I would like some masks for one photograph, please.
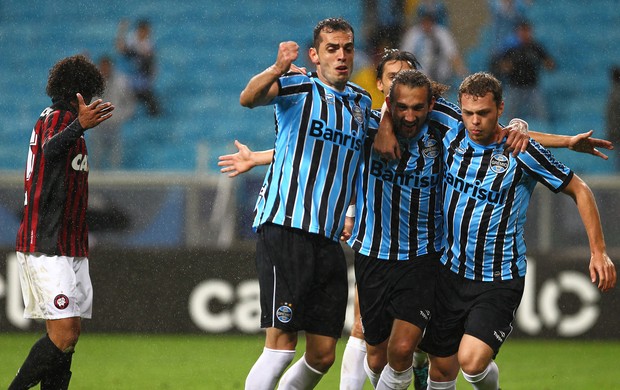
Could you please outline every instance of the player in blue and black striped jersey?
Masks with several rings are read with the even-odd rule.
[[[350,24],[342,18],[322,20],[314,29],[313,47],[309,51],[310,58],[317,68],[316,74],[308,75],[288,72],[298,56],[299,47],[294,41],[280,43],[276,63],[252,78],[240,95],[240,104],[251,108],[262,105],[275,105],[276,137],[274,155],[257,201],[253,226],[258,233],[256,261],[261,294],[261,327],[267,328],[265,348],[246,379],[246,389],[273,389],[278,379],[293,358],[299,330],[306,333],[306,354],[281,377],[280,388],[313,388],[335,360],[335,347],[344,325],[348,288],[346,263],[343,250],[338,241],[344,224],[346,207],[350,204],[357,167],[363,152],[363,141],[366,135],[372,100],[366,91],[348,82],[353,69],[354,47],[354,32]]]
[[[435,309],[421,346],[428,352],[431,360],[429,388],[455,389],[459,365],[465,378],[476,389],[497,389],[499,385],[499,369],[493,360],[512,329],[512,322],[522,296],[526,269],[525,245],[523,235],[526,212],[531,194],[536,183],[540,182],[553,191],[566,193],[575,200],[588,236],[592,255],[589,268],[591,279],[603,292],[615,287],[616,273],[614,265],[607,255],[600,219],[594,197],[588,186],[566,166],[554,159],[550,152],[535,141],[531,140],[525,151],[515,156],[505,153],[501,127],[498,122],[504,108],[501,85],[497,79],[488,73],[477,73],[466,78],[460,86],[459,97],[462,113],[462,124],[451,128],[444,139],[443,209],[445,230],[444,245],[446,250],[441,259],[442,264],[437,281]]]
[[[371,380],[377,388],[405,388],[412,382],[412,356],[429,319],[434,297],[434,284],[442,242],[440,193],[441,179],[441,134],[429,126],[428,117],[435,102],[430,80],[421,72],[414,70],[404,70],[395,75],[389,94],[389,100],[395,129],[402,151],[400,160],[387,161],[371,149],[375,134],[370,134],[366,144],[366,153],[357,186],[355,224],[348,242],[355,251],[355,270],[361,317],[367,348],[366,369]]]

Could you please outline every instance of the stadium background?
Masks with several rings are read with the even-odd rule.
[[[161,1],[0,1],[0,133],[0,331],[34,331],[41,325],[21,318],[21,300],[12,249],[22,201],[22,174],[28,139],[34,120],[49,101],[44,92],[48,69],[61,57],[85,52],[93,58],[112,52],[117,25],[121,19],[149,18],[158,54],[157,93],[165,110],[163,116],[151,119],[141,112],[123,128],[125,168],[117,172],[91,172],[92,276],[96,291],[96,320],[86,322],[85,330],[94,332],[217,333],[257,333],[257,286],[253,271],[253,234],[249,228],[253,204],[265,171],[260,169],[232,181],[218,173],[217,156],[231,151],[235,137],[257,149],[270,148],[273,142],[273,119],[270,109],[246,110],[238,105],[238,96],[249,77],[273,63],[279,41],[291,39],[305,45],[317,20],[330,16],[345,16],[358,32],[358,51],[363,50],[362,1],[186,1],[180,3]],[[602,296],[590,287],[586,273],[589,254],[586,237],[570,198],[536,190],[529,214],[527,238],[530,257],[530,279],[517,324],[516,337],[619,339],[620,295],[617,291]],[[530,123],[535,130],[571,134],[594,128],[603,137],[603,112],[609,87],[608,68],[620,60],[620,0],[601,0],[585,5],[580,1],[536,0],[528,12],[537,36],[557,59],[558,70],[543,75],[542,82],[553,120],[549,123]],[[558,150],[556,154],[589,182],[597,196],[611,256],[620,260],[620,227],[616,221],[620,207],[620,181],[614,170],[615,163]],[[452,26],[471,72],[486,69],[490,40],[486,0],[448,1]]]

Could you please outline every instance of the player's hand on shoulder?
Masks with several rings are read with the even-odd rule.
[[[528,126],[527,122],[517,118],[513,118],[509,123],[510,124],[502,129],[502,138],[506,136],[506,151],[513,154],[513,156],[517,156],[521,152],[525,152],[529,144],[529,139]]]

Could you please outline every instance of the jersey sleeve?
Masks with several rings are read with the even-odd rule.
[[[84,131],[81,126],[78,119],[74,115],[67,111],[55,111],[45,120],[44,127],[43,152],[46,159],[49,160],[65,154],[83,134]]]
[[[551,152],[534,140],[530,139],[526,152],[519,154],[516,158],[520,167],[531,177],[535,180],[543,184],[555,193],[562,191],[568,184],[574,175],[573,171],[553,156]]]

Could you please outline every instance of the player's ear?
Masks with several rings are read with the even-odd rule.
[[[320,63],[317,50],[313,47],[312,46],[309,50],[308,55],[313,64],[317,65],[321,64]]]

